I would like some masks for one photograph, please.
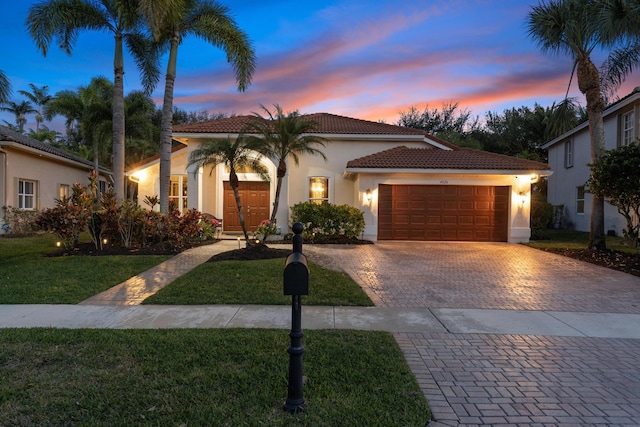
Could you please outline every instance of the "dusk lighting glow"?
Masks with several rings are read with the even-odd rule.
[[[526,33],[526,16],[536,1],[384,0],[373,3],[369,1],[271,1],[241,0],[228,4],[239,25],[253,41],[258,61],[253,82],[244,93],[237,92],[232,71],[222,51],[197,39],[185,39],[179,52],[174,104],[185,110],[207,110],[211,113],[246,114],[260,110],[260,104],[270,107],[277,102],[286,111],[298,110],[302,113],[325,112],[376,121],[397,122],[400,111],[407,111],[410,106],[439,108],[445,103],[456,102],[482,119],[487,111],[502,113],[506,108],[539,105],[548,106],[563,99],[571,71],[571,58],[562,56],[544,56]],[[71,57],[67,56],[53,42],[46,58],[42,56],[28,34],[24,23],[33,0],[3,2],[3,27],[0,42],[5,48],[1,68],[11,81],[14,100],[22,99],[16,91],[29,89],[29,83],[49,86],[50,94],[88,84],[92,77],[100,75],[113,79],[113,37],[106,32],[80,32]],[[141,88],[138,71],[128,55],[125,66],[125,93]],[[637,70],[618,92],[622,97],[640,83]],[[156,105],[161,106],[165,75],[153,94]],[[570,95],[585,103],[574,81]],[[58,119],[50,128],[63,130],[63,119]],[[3,112],[0,119],[13,123],[13,115]],[[599,66],[605,55],[595,53],[594,61]],[[25,129],[36,128],[32,115]]]

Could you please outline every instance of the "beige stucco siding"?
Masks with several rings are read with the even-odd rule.
[[[60,184],[71,186],[76,183],[86,186],[89,181],[90,166],[83,170],[81,166],[74,167],[67,163],[56,161],[44,156],[37,156],[27,152],[7,147],[3,150],[7,153],[0,158],[4,163],[4,172],[0,178],[3,180],[2,186],[5,190],[3,206],[18,207],[18,179],[27,180],[36,182],[36,210],[54,207],[56,198],[60,197]]]

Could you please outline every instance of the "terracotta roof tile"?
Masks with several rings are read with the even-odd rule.
[[[423,136],[453,149],[457,149],[457,146],[433,136],[421,130],[405,127],[357,119],[326,113],[316,113],[302,116],[318,123],[315,134],[362,135],[368,135]],[[237,134],[244,130],[248,124],[254,117],[245,115],[196,123],[173,126],[173,133],[202,133],[225,134]]]
[[[347,163],[347,168],[356,169],[451,169],[474,170],[549,170],[550,166],[543,163],[483,151],[464,148],[457,150],[448,150],[417,148],[411,148],[400,146],[388,150],[352,160]]]
[[[0,141],[7,141],[12,142],[34,149],[54,155],[63,158],[84,164],[90,167],[93,167],[93,162],[75,155],[46,143],[29,137],[4,126],[0,126]],[[100,170],[104,172],[111,173],[111,171],[100,166]]]

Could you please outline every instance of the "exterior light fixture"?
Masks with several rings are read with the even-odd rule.
[[[241,238],[239,237],[237,237],[238,247],[239,250],[240,248],[240,244]]]
[[[59,241],[56,242],[56,247],[60,247],[61,246],[61,242]]]
[[[107,238],[104,238],[103,241],[102,241],[105,246],[108,242]]]
[[[372,193],[370,189],[367,189],[365,192],[365,201],[368,203],[370,203],[372,199]]]

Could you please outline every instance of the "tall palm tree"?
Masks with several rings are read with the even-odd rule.
[[[27,134],[28,137],[44,142],[46,142],[53,145],[58,146],[58,140],[60,136],[60,133],[54,130],[49,129],[47,126],[43,125],[40,129],[36,130],[31,129]]]
[[[261,104],[262,109],[266,113],[264,117],[256,112],[244,132],[246,136],[249,146],[258,151],[265,156],[274,160],[277,165],[277,173],[276,192],[273,207],[270,218],[270,223],[275,224],[283,178],[287,175],[287,161],[292,158],[297,166],[299,162],[299,156],[303,154],[312,155],[319,155],[326,160],[326,155],[317,147],[324,147],[328,140],[316,135],[311,135],[317,128],[317,123],[302,116],[296,111],[285,114],[279,105],[275,103],[273,112]]]
[[[40,130],[40,125],[43,121],[43,110],[46,105],[52,98],[48,93],[48,86],[43,86],[39,87],[32,83],[29,84],[31,91],[19,90],[18,92],[22,95],[26,97],[36,108],[36,133]]]
[[[71,54],[72,46],[81,30],[96,30],[107,31],[113,34],[115,39],[114,62],[114,92],[112,116],[114,190],[119,201],[124,198],[124,179],[125,133],[123,77],[124,73],[123,44],[127,46],[141,72],[143,87],[150,94],[159,80],[159,56],[141,30],[141,18],[138,13],[136,1],[128,0],[44,0],[30,7],[26,23],[32,37],[45,57],[53,38],[66,53]]]
[[[0,69],[0,104],[7,102],[12,93],[11,86],[10,82],[5,73]]]
[[[212,0],[140,0],[140,12],[146,16],[155,38],[164,44],[168,44],[169,48],[162,113],[160,153],[160,211],[164,213],[168,211],[171,159],[173,98],[176,75],[178,48],[186,37],[193,36],[204,40],[212,45],[225,51],[228,62],[232,65],[239,91],[244,91],[250,83],[255,67],[255,54],[248,36],[242,31],[230,15],[230,11],[227,7]]]
[[[234,141],[229,138],[203,141],[198,148],[191,152],[187,166],[196,165],[203,168],[210,167],[212,173],[216,165],[223,164],[229,169],[229,179],[230,185],[233,190],[239,217],[239,220],[247,245],[251,244],[249,238],[245,223],[239,191],[239,180],[237,175],[237,171],[247,170],[261,175],[264,180],[269,181],[268,173],[265,167],[260,163],[259,158],[253,157],[254,151],[246,143],[245,138],[239,137]]]
[[[18,102],[10,101],[5,103],[5,106],[1,107],[0,106],[0,110],[4,111],[9,112],[15,115],[15,120],[18,132],[24,133],[24,126],[27,121],[26,115],[31,114],[36,112],[31,103],[25,100]]]
[[[606,106],[606,102],[602,92],[601,73],[590,58],[595,48],[615,49],[607,60],[614,62],[604,65],[610,69],[631,70],[639,58],[621,53],[634,51],[634,44],[630,42],[626,32],[620,27],[616,28],[608,17],[605,1],[597,0],[553,0],[544,1],[532,8],[528,18],[529,35],[535,40],[544,52],[556,54],[565,54],[571,57],[574,63],[579,88],[586,98],[591,146],[591,164],[596,164],[604,153],[604,139],[603,112]],[[604,198],[593,195],[591,209],[589,248],[596,250],[606,249],[604,229]],[[619,4],[626,0],[614,0]],[[609,74],[605,69],[603,76]],[[622,71],[618,76],[626,75]]]

